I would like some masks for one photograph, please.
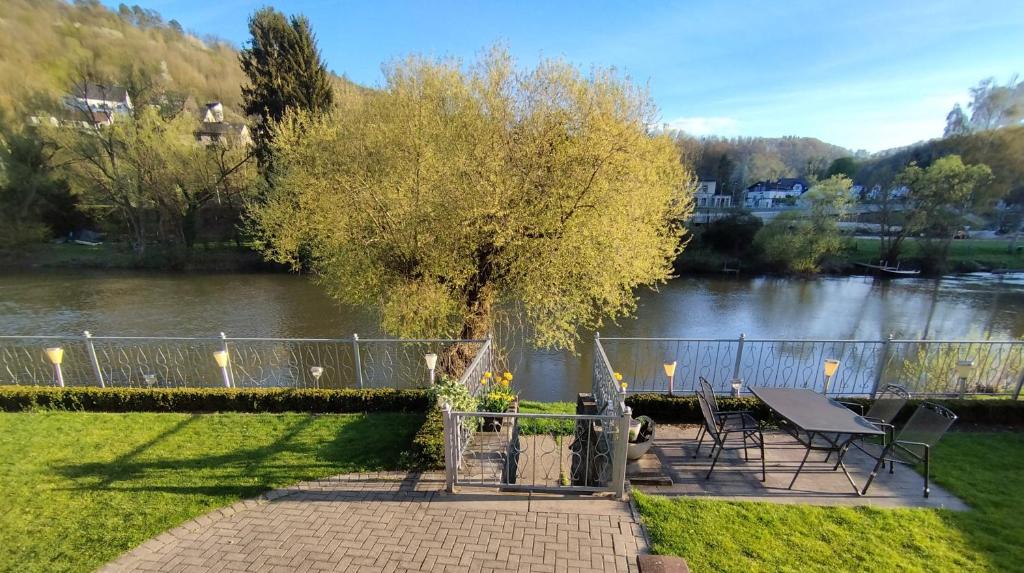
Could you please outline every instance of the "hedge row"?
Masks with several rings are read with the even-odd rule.
[[[203,388],[157,389],[119,388],[0,386],[0,411],[12,412],[39,409],[111,412],[179,412],[184,413],[229,412],[258,413],[297,412],[322,413],[387,412],[426,412],[432,401],[425,390],[365,389],[249,389]]]
[[[415,468],[424,470],[445,469],[445,461],[443,425],[443,416],[440,408],[434,407],[428,411],[424,422],[414,437],[409,451],[411,466]]]
[[[983,426],[1024,427],[1024,401],[1005,399],[929,399],[928,401],[940,404],[952,410],[958,417],[957,426]],[[646,415],[659,422],[668,423],[701,423],[702,416],[695,396],[669,396],[662,394],[636,394],[627,397],[626,404],[632,408],[634,416]],[[721,410],[751,410],[761,419],[767,419],[770,413],[763,403],[753,397],[743,398],[719,397],[717,401]],[[907,419],[922,400],[910,400],[896,419],[897,425]],[[870,400],[862,398],[843,400],[868,405]]]

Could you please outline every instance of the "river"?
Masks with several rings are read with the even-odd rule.
[[[899,338],[1018,338],[1024,335],[1024,275],[997,276],[978,274],[938,279],[878,280],[866,277],[821,278],[816,280],[711,277],[679,278],[655,291],[641,290],[637,316],[602,328],[602,336],[733,338],[744,332],[748,338],[787,338],[882,339],[891,331]],[[315,285],[303,277],[280,274],[156,274],[152,273],[63,271],[0,275],[0,334],[78,334],[87,329],[98,335],[151,336],[215,335],[223,331],[232,336],[283,337],[372,337],[381,335],[369,311],[335,304]],[[593,344],[583,343],[577,357],[567,353],[523,349],[523,345],[512,340],[514,370],[524,398],[546,400],[573,399],[577,391],[587,391]]]

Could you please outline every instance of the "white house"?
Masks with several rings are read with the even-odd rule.
[[[204,145],[220,142],[235,144],[248,145],[252,143],[248,127],[243,123],[233,123],[224,121],[224,109],[221,102],[209,102],[200,112],[200,122],[194,134],[197,140]]]
[[[732,207],[732,199],[731,195],[720,195],[716,193],[717,184],[715,180],[702,180],[698,182],[695,198],[696,207],[701,208],[728,208]]]
[[[775,181],[759,181],[746,189],[744,195],[744,203],[747,208],[770,208],[782,206],[788,204],[795,204],[797,198],[809,189],[808,183],[803,178],[782,178]]]

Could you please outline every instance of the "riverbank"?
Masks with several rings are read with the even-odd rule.
[[[977,272],[1010,271],[1024,269],[1024,243],[1019,247],[1011,246],[1009,240],[987,239],[975,239],[957,240],[951,243],[947,260],[941,269],[926,257],[917,241],[911,239],[906,241],[900,263],[902,269],[922,269],[922,276],[935,277]],[[674,264],[676,272],[682,274],[741,274],[746,276],[787,275],[787,271],[752,253],[734,256],[703,246],[688,246]],[[821,266],[821,275],[851,276],[870,274],[857,263],[879,264],[879,239],[867,237],[846,238],[843,254],[825,259]]]
[[[69,243],[43,243],[21,247],[16,250],[0,250],[0,269],[9,270],[89,269],[96,270],[130,270],[196,272],[234,272],[241,273],[286,271],[285,266],[265,261],[260,254],[244,245],[240,246],[222,243],[197,245],[192,250],[151,247],[140,257],[124,243],[106,243],[94,246]]]

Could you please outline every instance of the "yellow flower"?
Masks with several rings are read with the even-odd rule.
[[[614,377],[616,381],[621,381],[623,377],[622,376],[619,372],[614,372]]]
[[[628,387],[628,384],[626,383],[622,383],[621,386],[622,390],[625,392]]]
[[[507,380],[502,380],[501,383],[503,386],[507,388],[508,387],[510,383],[509,380],[505,379]]]
[[[510,381],[513,379],[513,375],[511,373],[506,371],[503,376],[506,380]]]
[[[492,377],[492,373],[490,371],[486,371],[484,374],[485,379],[486,378],[490,378]]]
[[[485,377],[481,379],[481,384],[482,384],[486,385],[488,381],[489,380]]]

